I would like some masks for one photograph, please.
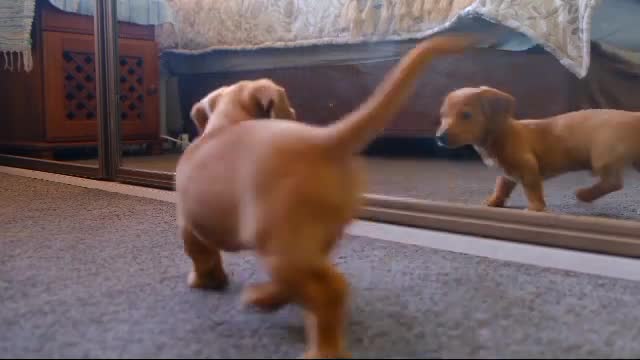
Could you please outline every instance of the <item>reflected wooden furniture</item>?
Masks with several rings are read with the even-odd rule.
[[[98,132],[96,106],[95,57],[92,17],[67,13],[59,10],[45,1],[39,1],[32,32],[34,66],[32,72],[0,70],[0,151],[53,159],[55,149],[79,147],[96,147]],[[159,81],[158,56],[153,27],[120,23],[120,103],[121,133],[125,144],[148,144],[148,150],[154,153],[160,150],[159,131],[159,104],[158,87]],[[5,66],[0,59],[0,69]]]

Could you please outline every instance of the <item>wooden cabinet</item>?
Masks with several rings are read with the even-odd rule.
[[[27,153],[38,156],[50,158],[54,156],[54,150],[61,148],[96,146],[98,134],[96,100],[95,56],[92,18],[59,11],[45,1],[39,1],[33,32],[33,46],[34,68],[32,72],[0,70],[0,146],[4,152]],[[121,135],[125,143],[149,144],[149,151],[156,151],[159,146],[159,109],[158,86],[159,81],[158,56],[153,27],[128,24],[121,24],[120,31],[119,65]]]

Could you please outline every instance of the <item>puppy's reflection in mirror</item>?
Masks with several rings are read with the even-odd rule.
[[[498,177],[494,193],[485,203],[490,206],[503,207],[518,183],[523,185],[528,201],[528,210],[543,211],[546,206],[543,191],[543,181],[569,172],[586,170],[598,177],[599,181],[590,186],[576,190],[576,196],[579,201],[590,203],[606,195],[623,189],[623,170],[630,166],[640,170],[640,113],[612,110],[587,110],[568,113],[537,120],[518,120],[514,118],[515,99],[510,95],[489,87],[459,89],[449,94],[443,103],[441,125],[437,135],[438,142],[448,147],[456,147],[464,145],[473,145],[489,165],[497,164],[504,174]]]

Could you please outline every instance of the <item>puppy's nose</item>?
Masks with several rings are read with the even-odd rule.
[[[436,136],[436,142],[441,146],[448,146],[449,144],[449,140],[448,135],[445,131],[441,134]]]

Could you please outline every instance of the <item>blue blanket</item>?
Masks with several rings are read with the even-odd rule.
[[[144,25],[156,25],[164,23],[172,23],[173,19],[171,9],[165,0],[117,0],[117,5],[118,19],[121,21]],[[51,4],[64,11],[85,15],[93,16],[95,12],[95,0],[48,0]]]

